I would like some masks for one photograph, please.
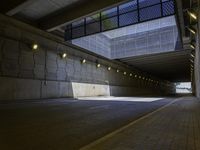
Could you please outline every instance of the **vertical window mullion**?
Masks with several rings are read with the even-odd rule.
[[[118,27],[120,27],[120,23],[119,20],[120,22],[119,17],[119,6],[117,6],[117,15]]]
[[[140,22],[140,17],[139,4],[139,0],[137,0],[137,8],[138,18],[138,22]]]
[[[163,5],[162,0],[160,0],[160,5],[161,3],[160,7],[161,5],[161,17],[163,17]]]

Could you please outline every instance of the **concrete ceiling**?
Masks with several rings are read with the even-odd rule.
[[[129,0],[2,0],[2,5],[0,5],[0,13],[2,13],[14,17],[23,21],[31,24],[37,27],[45,30],[50,31],[55,34],[60,36],[64,36],[64,32],[63,27],[66,23],[73,21],[84,16],[89,15],[98,11],[123,2]],[[172,81],[190,81],[190,64],[189,60],[190,56],[190,50],[183,50],[170,53],[160,54],[156,54],[148,56],[144,56],[136,57],[121,59],[120,61],[130,64],[140,69],[165,79]],[[178,12],[179,22],[183,38],[185,35],[185,24],[189,21],[183,17],[182,9],[189,8],[189,0],[182,0],[183,8],[181,7],[182,5],[179,0],[176,0],[178,8]]]
[[[178,51],[170,52],[167,53],[157,54],[142,56],[140,56],[125,58],[119,60],[125,63],[130,64],[135,67],[136,67],[141,70],[147,72],[151,74],[167,80],[175,82],[182,81],[190,81],[190,61],[191,55],[190,57],[191,50],[182,50]]]
[[[36,21],[46,16],[64,8],[77,2],[82,0],[36,0],[29,5],[24,8],[19,12],[15,15],[27,18],[29,18],[33,21]]]
[[[88,15],[95,12],[106,8],[123,2],[128,0],[2,0],[4,5],[0,5],[0,12],[16,18],[26,22],[31,23],[36,26],[45,30],[50,31],[56,30],[58,28],[62,26],[68,22],[75,20],[78,18]]]

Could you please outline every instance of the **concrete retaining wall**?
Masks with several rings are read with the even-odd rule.
[[[159,93],[152,89],[166,89],[164,91],[160,90],[159,94],[169,93],[168,88],[165,84],[155,85],[155,83],[147,82],[128,76],[130,72],[139,74],[142,76],[147,76],[147,74],[141,72],[115,61],[111,61],[98,55],[94,54],[82,49],[66,44],[59,38],[46,32],[42,31],[20,22],[2,15],[0,15],[0,81],[1,85],[0,90],[0,100],[27,99],[54,98],[62,97],[87,96],[107,95],[110,93],[105,91],[97,92],[79,91],[85,89],[85,84],[90,84],[89,89],[92,87],[106,87],[108,84],[111,89],[111,95],[134,95],[139,93],[143,95],[150,92],[155,95]],[[32,50],[30,46],[33,42],[39,44],[39,49],[35,51]],[[66,59],[62,59],[59,54],[65,52],[69,55]],[[74,87],[77,91],[73,91],[72,83],[76,83],[82,86],[80,87]],[[81,61],[83,58],[87,60],[86,64],[82,64]],[[102,66],[99,68],[96,67],[97,60]],[[125,87],[132,88],[128,94]],[[117,68],[122,72],[116,74],[116,68]],[[111,71],[107,70],[108,65],[112,67]],[[125,76],[122,71],[127,71],[127,75]],[[155,77],[148,75],[149,78],[156,79]],[[116,86],[115,89],[111,87]]]

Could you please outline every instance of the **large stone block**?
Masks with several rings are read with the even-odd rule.
[[[35,64],[40,65],[45,65],[45,50],[41,49],[43,50],[36,51],[34,54],[34,56]]]
[[[40,97],[40,81],[38,80],[26,79],[12,78],[4,77],[0,77],[0,81],[1,85],[0,88],[0,100],[8,100],[25,99],[39,99]]]
[[[3,101],[10,100],[14,100],[16,97],[15,93],[16,94],[15,90],[16,92],[16,80],[13,78],[0,77],[0,84],[1,82],[0,91],[0,100]]]
[[[40,79],[44,79],[45,71],[45,66],[43,65],[35,65],[34,69],[33,73],[34,71],[34,77]]]
[[[16,88],[15,93],[16,99],[40,99],[40,92],[41,86],[41,82],[40,80],[24,79],[17,79],[16,82]]]
[[[7,76],[11,76],[15,77],[19,75],[19,65],[17,61],[15,60],[4,59],[2,63],[2,74]]]
[[[19,77],[26,78],[34,78],[34,73],[33,69],[20,69]]]
[[[9,39],[5,40],[4,45],[3,43],[3,48],[2,52],[4,57],[2,58],[4,59],[8,59],[15,60],[17,62],[19,58],[19,42],[12,40],[7,40]]]
[[[69,82],[60,82],[60,92],[59,90],[60,94],[59,92],[60,97],[73,97],[72,92],[71,94],[72,88],[71,83]]]
[[[60,86],[59,82],[55,81],[46,81],[45,83],[45,80],[42,84],[42,93],[41,97],[44,98],[58,98],[60,94]]]
[[[66,80],[66,70],[64,69],[58,69],[57,72],[57,80],[60,80],[58,81],[62,80]]]

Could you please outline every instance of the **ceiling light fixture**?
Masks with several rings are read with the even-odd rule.
[[[111,67],[108,67],[109,72],[111,69]]]
[[[191,57],[194,58],[195,57],[191,52]]]
[[[188,10],[187,9],[187,13],[194,19],[197,20],[197,15],[194,13]]]
[[[187,28],[191,33],[196,34],[196,30],[191,27],[187,27]]]
[[[190,46],[192,49],[196,49],[195,48],[194,44],[190,44]]]

